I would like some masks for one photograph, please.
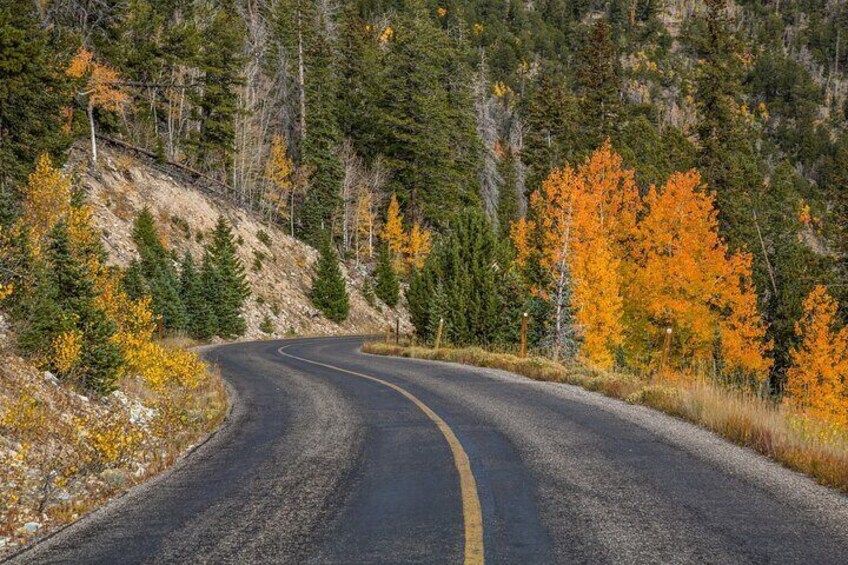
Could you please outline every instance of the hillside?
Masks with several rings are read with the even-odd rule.
[[[189,251],[198,260],[203,254],[203,238],[213,227],[220,214],[231,222],[237,239],[239,256],[246,268],[252,295],[246,302],[244,313],[248,329],[242,339],[256,339],[297,335],[363,334],[384,332],[387,324],[400,318],[403,332],[410,328],[405,311],[390,309],[375,299],[375,306],[369,305],[361,291],[367,273],[365,269],[343,268],[349,291],[351,306],[349,319],[339,325],[323,317],[310,302],[309,295],[317,251],[308,245],[261,221],[251,214],[162,171],[143,159],[113,148],[103,147],[98,169],[82,167],[80,182],[85,188],[94,212],[94,223],[102,232],[110,263],[125,269],[137,254],[132,238],[133,220],[144,207],[149,207],[157,220],[165,243],[179,255]],[[259,327],[267,315],[276,329],[272,334],[264,333]],[[68,166],[75,167],[86,154],[76,148]],[[268,234],[266,242],[260,240],[260,233]]]

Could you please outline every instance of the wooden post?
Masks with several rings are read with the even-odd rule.
[[[396,345],[399,345],[399,318],[396,318],[396,324],[395,339]]]
[[[434,345],[434,351],[439,349],[443,333],[444,325],[444,319],[440,318]]]
[[[662,377],[665,367],[669,353],[671,341],[672,328],[667,326],[663,346],[663,350],[661,355],[661,359],[660,368],[659,372]]]
[[[524,312],[522,316],[521,323],[521,341],[520,358],[526,358],[527,352],[527,336],[528,314],[527,312]]]

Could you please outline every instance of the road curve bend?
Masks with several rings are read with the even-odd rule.
[[[500,371],[413,360],[370,356],[360,353],[361,338],[318,338],[225,345],[206,351],[207,360],[218,364],[234,392],[232,415],[213,438],[167,472],[13,558],[12,563],[483,563],[848,563],[848,498],[703,430],[667,416],[566,385],[535,382]]]

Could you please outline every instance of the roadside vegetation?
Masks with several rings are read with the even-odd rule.
[[[84,511],[169,465],[190,445],[199,441],[222,421],[228,404],[221,378],[208,370],[197,354],[163,341],[164,330],[195,328],[197,309],[187,310],[182,301],[209,304],[210,297],[187,295],[201,287],[185,268],[183,288],[174,269],[175,259],[158,237],[152,217],[144,212],[137,218],[135,236],[140,258],[127,272],[107,265],[100,233],[92,225],[92,211],[80,190],[43,155],[21,190],[20,213],[1,234],[0,261],[5,273],[0,304],[9,317],[0,347],[0,550],[6,550],[78,517]],[[216,315],[208,332],[235,336],[242,327],[239,310],[246,294],[225,222],[221,220],[213,235],[201,275],[214,279]]]

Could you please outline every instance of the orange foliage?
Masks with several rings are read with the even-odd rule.
[[[519,264],[524,264],[534,252],[542,268],[548,273],[555,295],[564,292],[564,285],[572,284],[572,298],[577,324],[582,329],[583,341],[580,354],[592,364],[607,368],[613,365],[614,353],[624,340],[621,260],[624,246],[633,236],[639,204],[638,193],[631,171],[624,169],[621,157],[613,152],[608,141],[576,171],[570,167],[554,171],[539,190],[531,196],[530,206],[535,220],[521,220],[513,225],[511,232]],[[570,273],[571,281],[565,280],[566,273]],[[537,289],[545,295],[546,289]]]
[[[117,87],[121,79],[116,70],[106,65],[95,62],[92,52],[82,47],[71,61],[66,73],[70,78],[80,80],[85,79],[85,85],[82,93],[88,96],[89,105],[111,111],[120,111],[128,101],[128,95]]]
[[[522,219],[511,226],[511,236],[517,252],[516,261],[521,267],[534,257],[549,276],[550,287],[536,290],[544,295],[562,292],[566,274],[570,275],[575,318],[583,338],[580,355],[595,366],[612,367],[616,350],[626,343],[648,367],[661,359],[667,326],[673,328],[671,360],[679,366],[702,365],[711,360],[718,344],[725,369],[764,378],[770,366],[764,325],[757,310],[757,299],[751,281],[751,257],[744,253],[731,254],[719,236],[712,196],[702,190],[697,172],[673,174],[662,189],[653,188],[642,201],[632,175],[607,141],[576,170],[570,167],[554,171],[530,199],[531,220]],[[644,217],[637,221],[645,207]]]
[[[823,286],[818,286],[813,289],[804,302],[802,319],[796,325],[795,332],[802,342],[790,352],[792,364],[787,373],[786,392],[787,396],[785,401],[805,411],[813,417],[829,421],[841,426],[848,425],[848,328],[839,326],[837,320],[838,305]]]
[[[632,276],[628,285],[631,316],[640,322],[639,332],[632,332],[633,346],[642,352],[661,342],[667,327],[673,328],[673,356],[679,364],[707,364],[713,356],[716,335],[720,336],[720,347],[725,367],[764,378],[772,362],[764,356],[770,347],[764,343],[765,327],[757,311],[756,297],[751,280],[751,256],[745,253],[730,254],[726,245],[719,235],[713,196],[703,191],[698,172],[674,173],[662,188],[652,187],[645,199],[647,211],[638,228],[638,235],[632,249]],[[660,352],[653,350],[654,361]]]

